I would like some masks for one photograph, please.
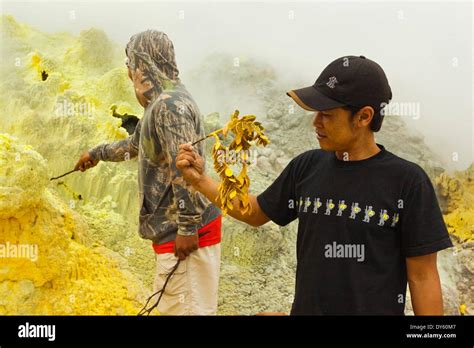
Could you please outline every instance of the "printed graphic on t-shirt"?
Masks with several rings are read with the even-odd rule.
[[[372,223],[382,227],[388,225],[392,228],[396,227],[399,220],[399,210],[403,208],[403,202],[400,198],[396,205],[398,209],[395,211],[391,211],[383,207],[377,207],[374,205],[365,205],[363,214],[361,214],[362,209],[358,202],[350,202],[350,212],[348,209],[348,204],[346,204],[346,200],[338,200],[337,206],[334,202],[335,200],[331,198],[324,199],[321,197],[317,197],[313,198],[309,197],[304,198],[300,196],[300,199],[295,201],[289,199],[289,209],[296,209],[299,214],[322,214],[328,216],[334,216],[356,220],[357,219],[365,223]],[[324,201],[324,210],[320,209],[323,205],[322,201]],[[377,213],[378,210],[378,217],[374,218]]]

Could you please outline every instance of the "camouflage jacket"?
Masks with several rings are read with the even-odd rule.
[[[148,31],[132,37],[126,52],[133,70],[139,67],[147,83],[147,87],[153,87],[145,93],[150,103],[146,106],[144,114],[132,135],[123,141],[100,145],[89,151],[92,158],[104,161],[121,161],[138,156],[139,166],[139,200],[140,204],[139,225],[139,232],[142,238],[149,239],[158,244],[174,240],[177,233],[181,235],[193,235],[202,227],[220,215],[220,210],[199,192],[194,192],[183,179],[176,167],[176,158],[180,144],[196,141],[204,136],[204,130],[198,107],[187,90],[177,77],[177,69],[174,64],[174,53],[172,45],[164,33],[153,31]],[[157,44],[166,45],[167,49],[159,53],[159,58],[149,59],[154,53],[155,46],[148,47]],[[205,158],[203,141],[195,146],[197,152]],[[168,70],[159,64],[167,64]]]
[[[199,139],[203,137],[204,133],[199,111],[196,105],[183,85],[179,84],[173,91],[165,92],[146,108],[144,115],[138,124],[133,134],[125,140],[99,146],[89,151],[92,157],[104,161],[121,161],[138,156],[139,166],[139,201],[141,205],[139,219],[139,232],[142,237],[151,240],[157,245],[174,239],[177,232],[181,235],[191,235],[196,233],[199,228],[213,220],[220,214],[220,210],[198,192],[192,192],[177,170],[175,160],[180,144]],[[198,153],[204,157],[204,145],[202,141],[195,146]]]

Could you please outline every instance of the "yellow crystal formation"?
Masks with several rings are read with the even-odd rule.
[[[49,178],[46,161],[30,147],[21,145],[11,136],[0,134],[0,315],[13,314],[54,314],[58,315],[77,314],[136,314],[142,305],[145,295],[140,282],[126,270],[120,257],[104,247],[94,248],[87,246],[87,234],[88,226],[81,217],[48,188]]]
[[[450,234],[456,237],[459,242],[465,242],[474,241],[474,165],[471,165],[467,170],[450,175],[443,173],[435,179],[435,184],[439,195],[445,205],[444,218],[449,230]]]

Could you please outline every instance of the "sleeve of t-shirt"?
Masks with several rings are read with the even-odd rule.
[[[278,177],[264,192],[257,196],[257,201],[260,207],[270,220],[281,226],[284,226],[297,218],[297,213],[294,207],[295,197],[295,179],[294,175],[295,159],[293,159],[282,172]],[[293,204],[290,203],[292,199]]]
[[[424,179],[413,186],[406,196],[403,209],[401,213],[401,235],[402,253],[407,257],[421,256],[439,251],[453,246],[444,221],[441,212],[433,186],[428,176],[424,174]]]

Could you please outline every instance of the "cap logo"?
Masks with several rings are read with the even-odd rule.
[[[336,83],[338,83],[338,82],[335,76],[331,76],[326,84],[326,85],[332,89],[335,87]]]

